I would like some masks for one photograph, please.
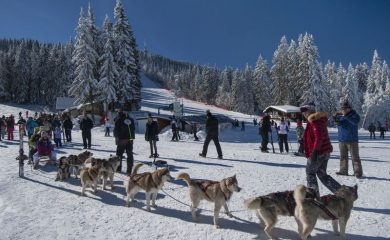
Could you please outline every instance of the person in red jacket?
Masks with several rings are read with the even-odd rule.
[[[36,145],[37,145],[37,151],[33,156],[34,165],[34,169],[36,169],[38,166],[40,157],[43,156],[48,156],[49,158],[48,164],[49,163],[55,163],[56,161],[56,153],[53,149],[52,143],[49,137],[49,136],[48,132],[44,131],[41,131],[41,137],[38,141]]]
[[[306,172],[307,184],[309,188],[313,189],[318,197],[320,197],[317,176],[323,184],[332,192],[334,193],[342,186],[337,181],[327,174],[327,165],[330,155],[333,150],[328,133],[327,126],[328,114],[324,112],[315,112],[315,103],[309,102],[311,103],[304,104],[300,109],[303,115],[307,119],[307,123],[303,138],[304,140],[304,152],[307,159]]]

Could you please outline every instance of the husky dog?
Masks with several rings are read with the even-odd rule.
[[[235,175],[221,180],[220,182],[216,181],[206,180],[191,180],[190,176],[186,173],[180,173],[176,179],[182,179],[186,182],[189,187],[189,194],[191,201],[191,205],[192,217],[194,221],[197,221],[197,215],[199,212],[197,208],[201,200],[206,200],[214,203],[214,225],[216,228],[220,228],[218,219],[220,210],[223,206],[228,216],[232,218],[232,214],[228,210],[227,202],[231,197],[234,192],[240,192],[241,188],[239,186]]]
[[[108,177],[110,180],[111,190],[115,189],[114,188],[113,181],[114,175],[120,163],[121,159],[119,156],[109,156],[111,157],[107,159],[109,160],[105,160],[102,162],[102,166],[100,172],[100,173],[103,178],[103,189],[106,189],[106,184]]]
[[[145,191],[146,196],[147,210],[149,211],[151,210],[150,205],[150,199],[152,194],[152,207],[156,207],[155,201],[159,190],[163,187],[164,183],[168,181],[173,181],[173,177],[171,176],[169,171],[166,167],[155,171],[151,173],[150,172],[146,172],[138,174],[137,172],[139,168],[144,164],[140,163],[136,164],[128,181],[126,189],[127,194],[126,205],[128,208],[130,197],[133,203],[134,197],[136,193],[140,191],[141,189]]]
[[[94,190],[94,193],[96,193],[97,189],[97,183],[101,166],[100,164],[94,164],[92,167],[88,168],[83,168],[80,172],[80,176],[82,187],[81,196],[84,196],[85,194],[85,190],[87,186],[91,186]]]
[[[70,177],[69,168],[68,157],[67,157],[64,156],[59,159],[58,168],[58,170],[55,181],[59,181],[57,180],[63,181],[63,179],[68,178]]]
[[[70,168],[72,168],[73,173],[75,176],[75,178],[77,178],[77,174],[83,166],[84,163],[89,157],[93,156],[93,153],[88,151],[85,151],[77,155],[69,155],[67,160],[70,166]]]
[[[321,202],[311,199],[305,199],[306,186],[299,185],[295,188],[294,195],[297,205],[295,211],[295,216],[298,226],[298,231],[301,239],[306,240],[313,229],[318,218],[328,220],[332,220],[333,231],[338,235],[339,234],[338,225],[340,225],[340,233],[341,239],[346,239],[345,234],[346,225],[351,213],[354,201],[358,199],[357,186],[349,187],[344,185],[336,191],[334,195],[329,195],[321,197]]]
[[[286,191],[284,192],[278,192],[245,200],[244,203],[248,209],[256,210],[256,215],[260,220],[261,224],[264,228],[264,231],[270,239],[278,239],[270,233],[277,222],[277,216],[294,216],[294,212],[296,204],[293,195],[294,191]]]

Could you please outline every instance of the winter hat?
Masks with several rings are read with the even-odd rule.
[[[303,112],[307,112],[307,111],[311,112],[315,112],[315,106],[314,102],[308,102],[300,106],[300,111]]]
[[[343,103],[342,101],[341,108],[351,108],[351,106],[349,102],[347,101],[349,100],[345,100]]]

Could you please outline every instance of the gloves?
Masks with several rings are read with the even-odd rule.
[[[311,156],[311,160],[314,161],[316,161],[318,157],[318,151],[319,150],[315,149],[312,154]]]

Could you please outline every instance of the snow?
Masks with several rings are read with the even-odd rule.
[[[184,99],[184,114],[199,114],[210,108],[212,113],[218,113],[247,122],[245,132],[235,129],[228,129],[221,132],[220,138],[224,159],[218,160],[214,143],[210,144],[207,158],[199,157],[205,133],[200,132],[202,142],[195,142],[191,135],[182,135],[182,140],[178,142],[170,142],[171,135],[170,131],[161,134],[157,145],[161,160],[167,160],[174,178],[181,171],[189,173],[191,177],[218,180],[236,174],[242,191],[234,194],[228,206],[236,218],[228,218],[224,213],[220,214],[221,229],[215,229],[212,224],[212,212],[203,211],[197,223],[192,222],[189,207],[160,192],[157,201],[158,208],[148,212],[145,206],[145,196],[142,192],[136,195],[137,202],[134,207],[126,208],[124,198],[125,190],[123,184],[127,178],[124,174],[115,174],[115,191],[98,189],[97,195],[87,191],[87,197],[80,197],[81,186],[79,179],[72,178],[62,182],[55,182],[55,169],[46,165],[32,172],[29,165],[25,165],[25,178],[18,178],[18,163],[14,160],[18,152],[18,141],[0,141],[0,227],[1,239],[107,239],[267,239],[260,227],[254,211],[245,210],[243,203],[244,199],[277,191],[291,190],[298,184],[305,184],[305,158],[282,154],[266,154],[259,151],[260,138],[257,129],[252,123],[253,116],[232,112]],[[359,198],[356,202],[347,226],[347,238],[356,240],[390,239],[390,216],[389,201],[390,197],[389,172],[390,156],[389,140],[370,140],[366,131],[359,132],[360,142],[360,152],[364,173],[363,179],[335,175],[339,165],[339,154],[336,129],[329,129],[334,149],[328,165],[328,173],[342,184],[350,185],[359,184]],[[142,110],[157,113],[157,107],[174,99],[170,92],[159,87],[143,77],[143,94]],[[115,146],[113,137],[104,137],[103,127],[95,127],[92,134],[92,151],[95,156],[107,157],[111,154],[115,154]],[[280,217],[273,233],[282,239],[297,239],[297,226],[293,217]],[[189,204],[187,188],[183,180],[165,184],[164,189],[168,194],[182,202]],[[137,134],[134,146],[135,161],[149,161],[149,146],[141,134]],[[73,133],[74,142],[58,150],[58,157],[82,152],[81,133],[76,129]],[[318,221],[312,239],[335,239],[330,221]],[[43,107],[33,106],[9,105],[1,104],[0,115],[13,113],[16,117],[19,111],[25,112],[28,108],[31,115],[35,108],[40,112]],[[297,149],[293,127],[289,136],[293,150]],[[213,206],[210,202],[202,202],[200,208],[212,210]],[[320,184],[320,190],[323,195],[330,192]],[[151,167],[143,166],[140,171],[151,171]]]

